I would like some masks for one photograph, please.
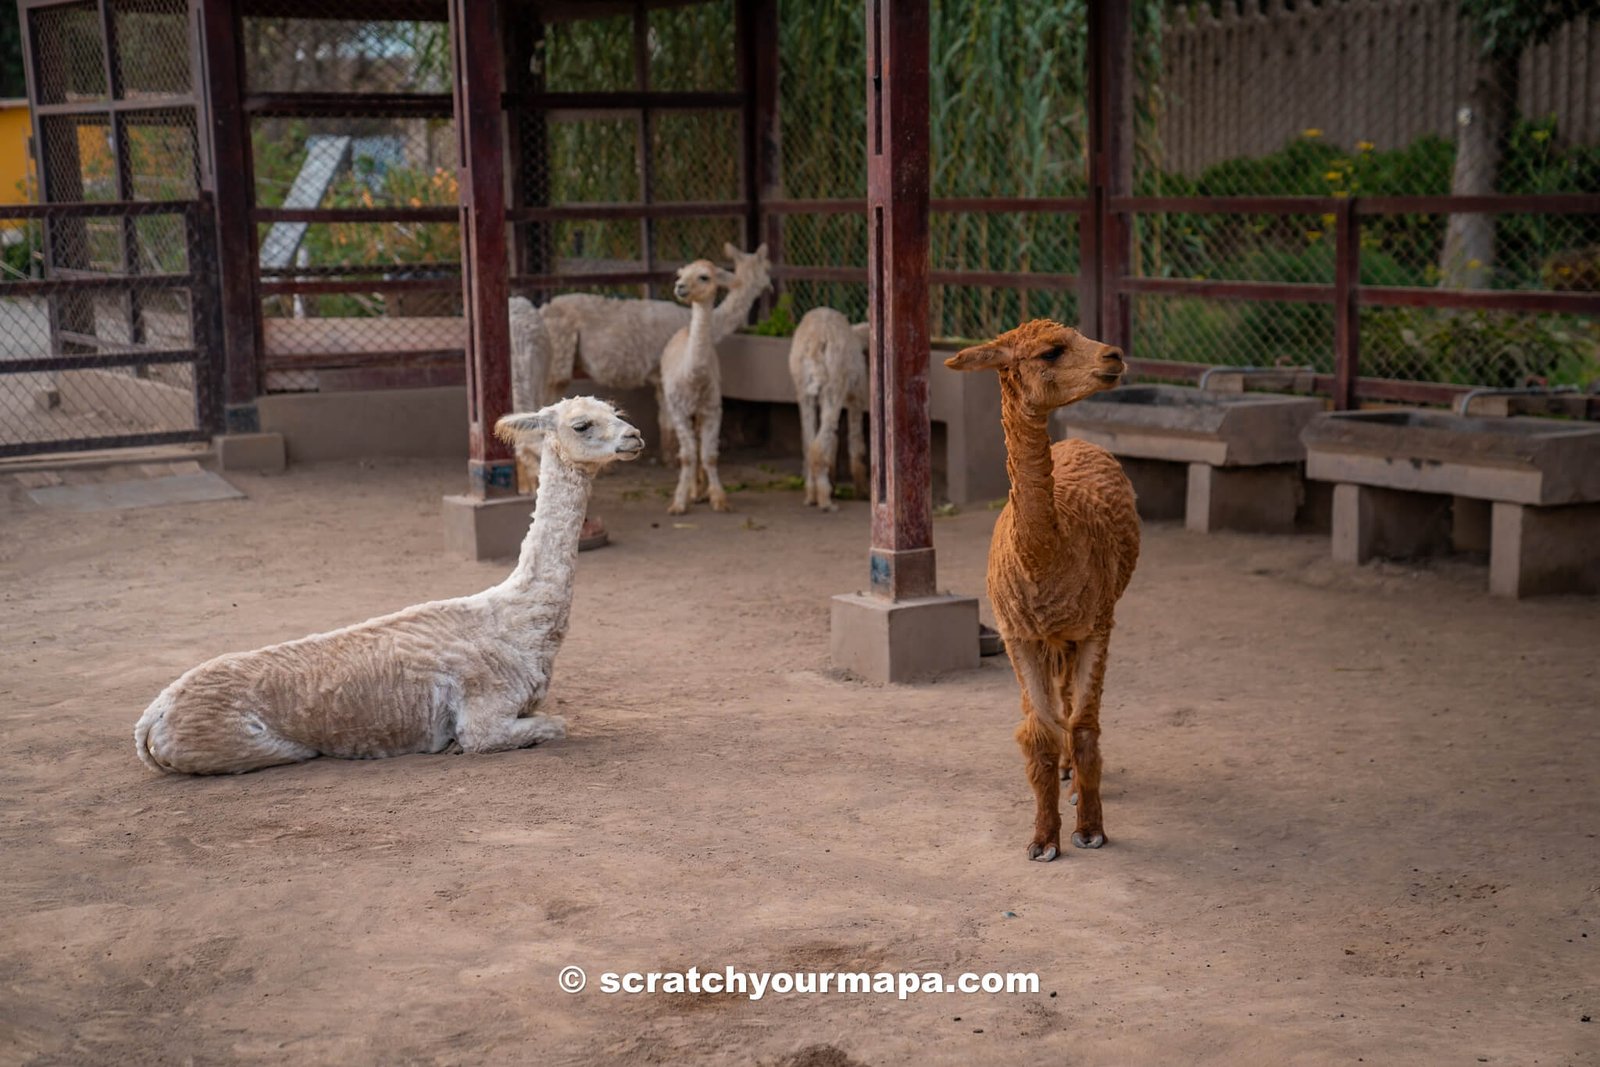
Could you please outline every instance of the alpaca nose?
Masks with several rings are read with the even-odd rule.
[[[1102,360],[1109,362],[1114,362],[1120,365],[1125,363],[1125,358],[1122,350],[1113,346],[1104,346],[1099,353]]]

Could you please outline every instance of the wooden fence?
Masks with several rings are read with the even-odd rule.
[[[1346,0],[1284,10],[1284,0],[1266,0],[1267,11],[1238,15],[1229,3],[1220,18],[1203,8],[1173,10],[1163,26],[1160,132],[1162,169],[1192,175],[1219,161],[1271,153],[1311,128],[1332,143],[1347,146],[1367,140],[1381,150],[1399,148],[1428,133],[1454,139],[1456,110],[1465,99],[1473,75],[1476,45],[1468,23],[1458,15],[1458,0]],[[1600,19],[1578,19],[1568,22],[1549,42],[1527,50],[1521,61],[1519,111],[1530,118],[1555,115],[1562,138],[1576,144],[1600,144]]]

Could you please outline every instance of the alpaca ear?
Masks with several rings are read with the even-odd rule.
[[[519,440],[531,435],[553,431],[557,425],[552,409],[547,408],[538,412],[509,414],[496,421],[495,432],[500,439],[508,444],[514,444]]]
[[[741,254],[739,250],[729,242],[725,242],[723,246],[723,251],[726,257],[736,262]]]
[[[948,368],[964,371],[995,368],[1000,366],[1007,361],[1008,350],[996,341],[992,341],[964,349],[944,361]]]
[[[769,256],[767,243],[764,242],[759,245],[754,254],[762,260],[767,260]]]

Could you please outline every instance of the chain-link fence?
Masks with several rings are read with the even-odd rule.
[[[304,3],[255,4],[240,20],[242,81],[249,114],[264,389],[272,392],[461,381],[462,375],[458,166],[448,25],[439,18],[340,18],[338,10],[312,11]]]
[[[218,380],[215,357],[216,271],[209,206],[204,200],[176,203],[116,203],[0,208],[0,423],[0,456],[76,449],[203,439],[218,428]]]
[[[1452,0],[1326,0],[1287,7],[1279,0],[1225,0],[1167,10],[1140,28],[1138,49],[1157,58],[1159,76],[1137,85],[1149,121],[1138,132],[1134,194],[1141,197],[1240,198],[1240,211],[1212,202],[1204,212],[1153,209],[1136,215],[1133,273],[1147,278],[1294,284],[1308,287],[1300,300],[1220,299],[1178,291],[1134,298],[1132,347],[1140,359],[1209,364],[1308,366],[1331,373],[1335,359],[1336,205],[1354,201],[1360,239],[1351,242],[1359,304],[1371,304],[1370,287],[1463,291],[1462,308],[1362,306],[1356,363],[1362,375],[1416,381],[1485,385],[1585,384],[1600,375],[1600,329],[1590,315],[1474,308],[1471,291],[1600,290],[1600,212],[1554,210],[1534,197],[1600,193],[1600,108],[1591,72],[1600,60],[1600,25],[1571,6],[1546,5],[1549,15],[1496,22]],[[1259,213],[1243,198],[1306,197],[1305,214]],[[1504,197],[1480,214],[1459,210],[1467,197]]]

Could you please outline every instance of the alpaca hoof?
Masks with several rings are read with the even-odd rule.
[[[688,509],[687,505],[674,502],[668,506],[667,513],[670,515],[682,515],[687,513]]]
[[[1103,846],[1106,840],[1104,834],[1099,832],[1094,832],[1087,835],[1076,830],[1071,836],[1072,843],[1078,848],[1091,849],[1097,849]]]
[[[1071,781],[1073,777],[1073,772],[1070,765],[1065,765],[1060,768],[1060,777],[1062,781]]]
[[[713,511],[726,513],[732,511],[731,506],[726,496],[719,495],[712,497],[710,502]]]
[[[1079,797],[1078,793],[1075,788],[1074,790],[1070,791],[1066,799],[1069,806],[1077,806]]]
[[[1030,860],[1040,862],[1051,862],[1059,856],[1057,845],[1043,845],[1036,843],[1029,846],[1028,855]]]
[[[825,512],[838,512],[840,507],[834,502],[830,500],[820,504],[819,509]]]

